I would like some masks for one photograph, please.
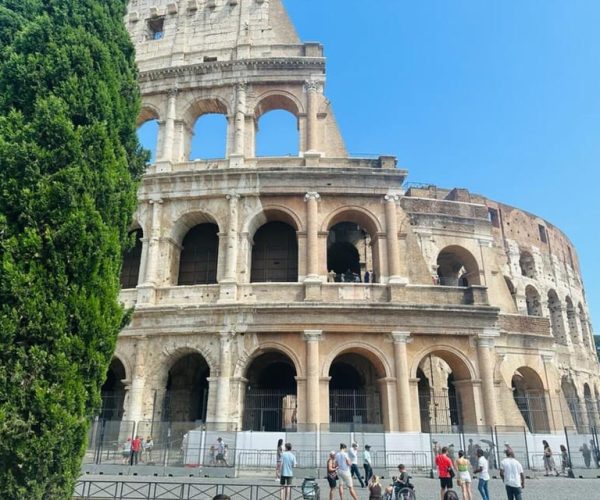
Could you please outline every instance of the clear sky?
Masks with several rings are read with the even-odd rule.
[[[398,157],[399,167],[409,169],[409,181],[430,183],[445,187],[462,187],[534,213],[562,229],[575,245],[580,261],[593,323],[600,321],[600,266],[597,261],[600,241],[600,198],[598,194],[600,175],[600,1],[596,0],[283,0],[302,40],[323,42],[328,65],[326,95],[330,99],[349,152],[356,154],[392,154]],[[284,131],[294,123],[270,112],[259,122],[261,133]],[[285,145],[285,137],[276,141],[279,154],[296,151],[295,144]]]

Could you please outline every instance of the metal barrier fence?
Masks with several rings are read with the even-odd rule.
[[[129,479],[115,480],[81,480],[76,483],[73,498],[77,500],[109,499],[116,500],[168,499],[189,500],[207,500],[219,494],[225,494],[237,500],[249,500],[280,499],[281,487],[276,485],[219,484],[149,481]],[[291,500],[319,499],[319,491],[304,491],[302,486],[290,486]]]

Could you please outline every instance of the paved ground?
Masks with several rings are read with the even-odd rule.
[[[548,478],[543,477],[527,479],[523,497],[525,500],[600,500],[600,479],[590,479]],[[207,484],[214,483],[233,485],[266,485],[265,493],[252,498],[277,498],[277,487],[274,480],[263,477],[220,478],[208,478],[137,476],[98,476],[86,475],[84,479],[118,480],[129,479],[133,481],[147,480],[165,483],[172,482],[198,483]],[[438,480],[417,477],[412,479],[416,487],[417,496],[418,500],[439,500]],[[492,500],[506,499],[506,495],[500,479],[491,479],[490,484],[490,495]],[[321,490],[321,500],[328,500],[328,486],[324,480],[320,480]],[[368,500],[368,493],[366,489],[356,488],[360,500]],[[477,480],[473,485],[473,500],[480,500],[480,496],[476,490]],[[232,495],[232,500],[247,498],[243,495]],[[295,482],[298,487],[301,483],[303,475],[299,475]],[[206,494],[206,500],[210,500],[211,495]],[[345,494],[344,499],[349,500],[349,495]],[[171,498],[169,495],[160,498]],[[338,500],[337,494],[333,499]],[[381,481],[386,484],[386,480]]]

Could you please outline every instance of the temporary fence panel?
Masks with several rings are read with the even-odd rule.
[[[135,423],[131,421],[111,420],[104,420],[98,419],[93,422],[88,433],[88,445],[84,459],[84,464],[121,464],[128,465],[131,457],[131,441],[134,437]]]
[[[597,428],[593,427],[586,428],[587,432],[581,432],[575,428],[571,428],[565,427],[565,439],[569,452],[571,464],[571,468],[576,469],[584,469],[595,468],[600,458],[598,451],[598,443]]]
[[[498,448],[498,453],[500,461],[505,457],[505,451],[508,447],[513,451],[516,459],[521,463],[524,468],[531,468],[526,431],[525,427],[517,426],[495,426],[494,430],[496,443]],[[499,464],[490,464],[490,469],[498,468]]]
[[[480,448],[488,462],[490,469],[495,469],[498,462],[498,448],[497,444],[494,440],[493,428],[485,426],[465,426],[462,430],[462,448],[465,453],[465,456],[469,461],[472,467],[476,469],[478,462],[477,452]]]

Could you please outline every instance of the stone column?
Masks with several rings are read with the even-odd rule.
[[[320,395],[319,386],[320,382],[319,371],[319,343],[322,339],[322,330],[304,330],[304,338],[306,342],[306,399],[306,423],[318,425],[320,422]]]
[[[134,345],[135,352],[134,363],[131,376],[131,382],[128,393],[128,404],[126,410],[127,421],[139,422],[143,417],[143,396],[145,381],[144,361],[145,363],[144,342],[139,341]]]
[[[320,88],[320,83],[312,80],[305,82],[305,87],[307,94],[307,135],[306,148],[308,152],[313,153],[317,152],[318,144],[318,125],[317,121],[318,103],[318,95]]]
[[[495,338],[499,337],[499,331],[495,328],[490,328],[483,331],[477,338],[477,352],[482,394],[484,412],[486,425],[491,426],[496,425],[497,418],[496,401],[496,394],[494,382],[495,346]]]
[[[316,192],[307,192],[304,198],[307,208],[307,220],[306,224],[307,230],[307,246],[306,244],[307,252],[306,258],[307,264],[307,277],[313,279],[318,278],[319,271],[318,238],[318,202],[321,196]]]
[[[247,83],[243,81],[236,83],[236,97],[234,122],[233,145],[233,150],[230,154],[232,166],[240,166],[243,162],[245,154],[245,136],[246,132],[245,128],[246,112],[246,99]]]
[[[394,346],[394,357],[396,381],[397,402],[398,414],[398,428],[400,432],[405,432],[414,430],[412,424],[412,405],[407,350],[407,344],[411,342],[410,332],[404,331],[393,331],[391,335]]]
[[[148,202],[152,208],[152,218],[150,234],[148,245],[146,271],[144,282],[144,285],[158,285],[158,263],[160,255],[161,214],[163,201],[162,199],[154,199],[148,201]]]
[[[164,136],[162,142],[163,147],[160,161],[173,161],[173,148],[175,136],[176,103],[178,91],[176,87],[168,90],[168,95],[167,114],[164,127]]]
[[[398,235],[398,230],[396,208],[396,204],[399,199],[399,195],[387,195],[384,197],[385,203],[385,213],[387,240],[388,267],[390,276],[390,282],[401,281],[400,270],[400,261]]]
[[[230,421],[230,401],[231,397],[230,390],[230,383],[232,370],[231,347],[231,343],[234,333],[229,330],[224,330],[219,333],[220,350],[219,348],[219,365],[217,378],[215,410],[213,422],[225,424]]]
[[[229,207],[227,241],[226,264],[225,276],[226,280],[236,282],[237,278],[238,239],[238,206],[240,197],[241,196],[235,193],[231,193],[226,196]]]

